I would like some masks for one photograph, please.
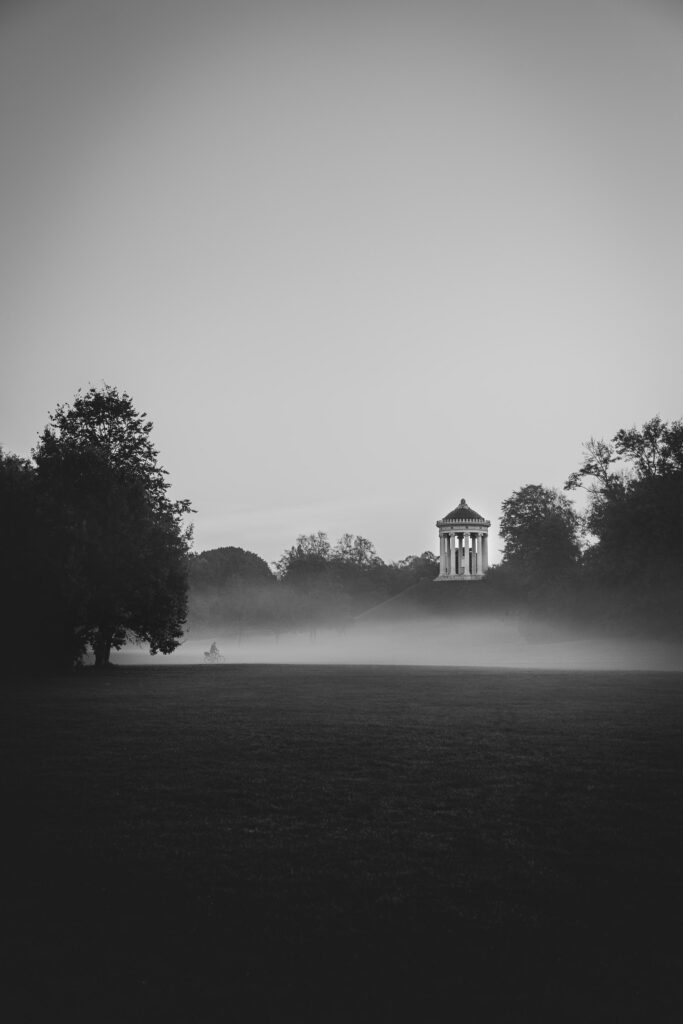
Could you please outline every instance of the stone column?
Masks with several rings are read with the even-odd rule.
[[[483,533],[482,538],[482,573],[485,574],[488,568],[488,537],[487,533]]]
[[[464,561],[463,559],[464,576],[470,576],[469,551],[470,531],[465,531],[463,535]]]
[[[479,535],[478,531],[472,533],[472,572],[475,576],[479,574]]]
[[[450,575],[454,577],[457,573],[457,550],[456,546],[457,536],[455,533],[451,533],[450,538],[452,556],[450,570]]]
[[[446,575],[446,550],[445,537],[442,533],[440,536],[440,576]]]

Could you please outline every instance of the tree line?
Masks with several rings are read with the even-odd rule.
[[[400,561],[387,564],[378,556],[372,542],[361,536],[346,533],[333,545],[325,532],[298,536],[296,541],[271,568],[256,554],[232,546],[190,555],[189,566],[190,588],[189,625],[196,629],[212,629],[239,637],[249,630],[256,629],[278,634],[288,630],[305,629],[311,631],[330,626],[344,628],[357,615],[420,581],[433,579],[438,574],[438,558],[431,552],[409,556]]]
[[[540,616],[558,616],[589,626],[616,628],[679,636],[683,614],[683,420],[665,424],[658,415],[639,428],[620,429],[611,441],[591,439],[585,444],[581,466],[569,476],[563,490],[533,483],[522,486],[502,502],[500,529],[503,545],[501,563],[491,568],[483,585],[500,606],[501,595],[512,609]],[[222,548],[190,556],[190,623],[199,629],[212,628],[239,635],[252,628],[277,631],[345,624],[367,609],[418,583],[433,580],[439,572],[438,558],[430,551],[389,564],[383,563],[369,539],[345,533],[334,546],[324,532],[300,536],[270,569],[264,559],[238,548]],[[585,510],[578,511],[569,494],[581,488],[586,490]]]
[[[641,426],[620,429],[609,442],[592,438],[584,445],[581,466],[569,476],[562,491],[537,485],[525,485],[503,502],[500,532],[504,541],[503,560],[491,575],[491,583],[539,612],[569,615],[580,621],[681,638],[683,618],[683,420],[666,423],[657,415]],[[567,494],[582,489],[585,495],[585,511],[577,511]]]
[[[375,605],[438,575],[438,559],[430,550],[387,565],[367,538],[345,532],[334,544],[324,532],[300,536],[272,567],[256,554],[231,546],[198,553],[191,552],[190,501],[170,499],[168,478],[151,439],[152,423],[134,408],[130,395],[107,385],[78,393],[72,404],[56,407],[28,460],[0,450],[0,570],[8,599],[0,630],[4,663],[33,667],[70,667],[92,650],[97,667],[107,665],[111,652],[130,640],[146,642],[152,653],[170,653],[181,642],[188,620],[191,627],[237,634],[253,629],[282,631],[345,624]],[[478,586],[506,596],[512,606],[571,617],[578,621],[680,636],[683,613],[683,420],[665,423],[658,415],[641,426],[619,430],[610,441],[591,439],[585,446],[580,467],[568,477],[563,491],[537,484],[523,485],[501,504],[502,560]],[[568,494],[585,489],[585,509],[579,513]]]

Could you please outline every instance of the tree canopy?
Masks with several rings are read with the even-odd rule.
[[[570,476],[566,484],[568,491],[582,486],[588,492],[588,506],[585,518],[586,529],[594,540],[587,551],[587,572],[605,583],[619,584],[639,594],[638,605],[654,603],[656,594],[665,599],[668,608],[672,608],[672,595],[683,587],[683,421],[663,422],[658,415],[640,426],[619,430],[609,442],[592,439],[584,446],[584,458],[579,470]]]
[[[504,542],[503,566],[514,572],[514,576],[519,585],[531,590],[546,589],[564,581],[576,571],[581,553],[579,538],[580,520],[571,503],[566,496],[554,489],[531,483],[519,489],[503,502],[500,532]]]
[[[273,583],[275,579],[274,575],[265,560],[253,552],[247,551],[240,547],[228,546],[189,554],[189,573],[191,585],[198,590],[228,586],[240,582],[262,582]]]
[[[78,393],[72,405],[60,405],[52,414],[33,453],[36,470],[36,484],[43,530],[51,539],[49,572],[55,592],[55,615],[61,617],[75,655],[92,643],[98,665],[107,664],[111,650],[129,637],[148,642],[152,653],[172,651],[180,642],[187,604],[187,557],[192,532],[182,522],[191,509],[188,499],[173,501],[168,497],[169,483],[150,438],[153,426],[144,413],[137,413],[128,394],[106,385]]]

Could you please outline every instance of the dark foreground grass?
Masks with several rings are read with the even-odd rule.
[[[682,866],[683,678],[678,675],[293,666],[129,668],[5,687],[2,698],[4,888],[7,980],[1,996],[5,1021],[185,1021],[679,1021],[683,1015]]]

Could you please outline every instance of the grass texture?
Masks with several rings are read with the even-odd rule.
[[[683,677],[672,673],[593,673],[378,667],[224,665],[87,670],[68,678],[11,682],[0,693],[5,871],[3,877],[6,982],[0,1000],[7,1021],[435,1021],[677,1021],[683,1018],[683,865]]]

